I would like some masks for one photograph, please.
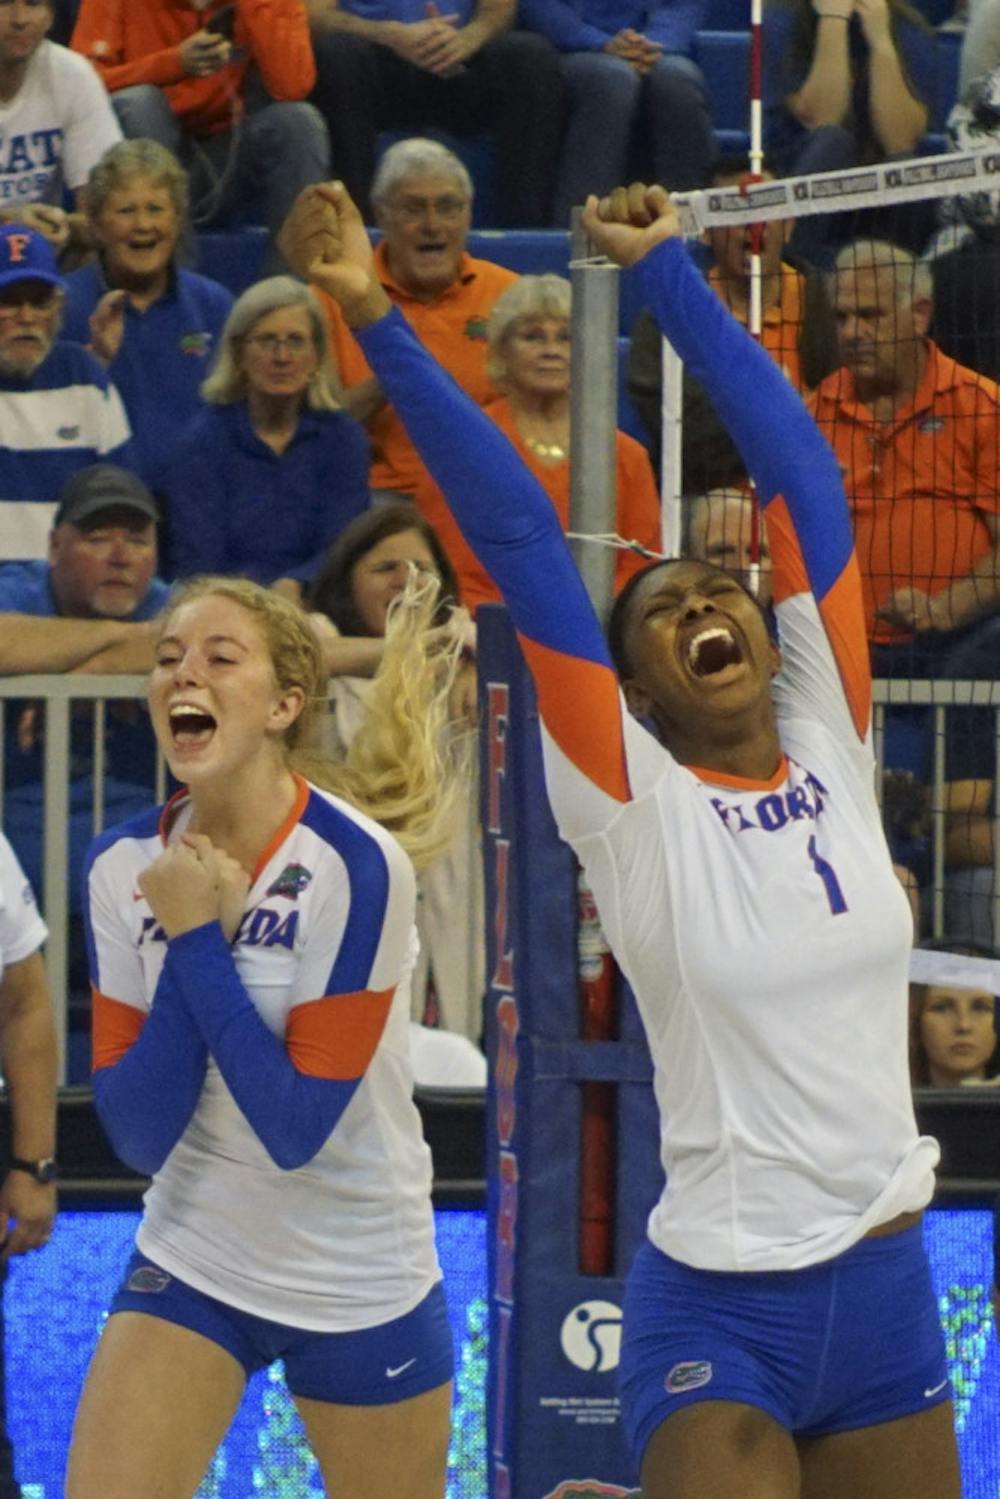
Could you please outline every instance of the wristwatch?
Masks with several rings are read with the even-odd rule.
[[[54,1158],[44,1158],[34,1161],[12,1157],[8,1161],[8,1169],[21,1171],[29,1174],[40,1184],[49,1184],[55,1182],[58,1176],[58,1170],[57,1163]]]

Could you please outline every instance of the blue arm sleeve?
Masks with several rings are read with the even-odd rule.
[[[706,6],[704,0],[673,0],[667,4],[661,5],[652,10],[646,26],[637,28],[643,31],[650,41],[658,42],[666,53],[677,53],[689,55],[693,49],[695,34],[704,24]]]
[[[564,52],[601,50],[615,32],[607,31],[585,21],[577,11],[564,0],[521,0],[519,11],[519,24],[546,37],[559,50]]]
[[[353,1096],[360,1079],[338,1080],[310,1077],[296,1071],[282,1042],[264,1025],[238,976],[230,948],[217,921],[177,936],[168,943],[164,971],[169,974],[190,1017],[201,1034],[241,1112],[279,1169],[294,1170],[312,1159],[327,1140]]]
[[[756,483],[765,506],[780,494],[787,505],[815,596],[821,600],[849,562],[853,546],[849,517],[838,464],[830,447],[779,366],[739,325],[696,270],[679,240],[670,240],[657,247],[640,261],[639,270],[648,304],[656,321],[690,372],[704,385]]]
[[[180,1003],[170,977],[164,973],[158,983],[151,1010],[135,1043],[113,1066],[97,1069],[92,1078],[97,1114],[117,1155],[133,1169],[149,1175],[159,1170],[191,1119],[204,1083],[208,1050]]]
[[[463,392],[420,343],[397,308],[356,336],[366,357],[429,471],[442,491],[465,538],[502,591],[516,628],[530,639],[565,654],[611,666],[603,634],[570,553],[552,502],[493,421]]]

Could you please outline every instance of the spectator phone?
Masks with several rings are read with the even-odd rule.
[[[235,4],[231,3],[224,6],[205,23],[204,29],[209,32],[223,36],[231,40],[233,35],[235,20]]]

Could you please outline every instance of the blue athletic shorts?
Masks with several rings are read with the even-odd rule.
[[[289,1326],[241,1311],[195,1289],[135,1251],[108,1314],[129,1311],[155,1316],[197,1332],[228,1351],[243,1367],[248,1376],[281,1358],[288,1387],[292,1395],[346,1405],[375,1405],[399,1402],[441,1385],[453,1377],[453,1344],[442,1285],[439,1281],[416,1308],[391,1322],[353,1332],[316,1332]]]
[[[865,1238],[834,1260],[797,1271],[736,1273],[700,1270],[677,1263],[646,1241],[638,1251],[626,1290],[619,1375],[624,1430],[638,1465],[653,1431],[676,1410],[699,1400],[728,1400],[761,1408],[796,1436],[816,1436],[891,1421],[943,1402],[951,1396],[944,1342],[920,1225],[890,1235]]]

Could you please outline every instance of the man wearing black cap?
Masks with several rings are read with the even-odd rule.
[[[45,557],[47,539],[61,489],[76,471],[101,459],[130,465],[130,430],[120,397],[96,358],[79,345],[58,341],[62,317],[64,281],[58,270],[53,249],[42,235],[23,225],[1,223],[0,228],[0,562],[34,560]]]
[[[74,474],[61,493],[47,559],[0,570],[0,674],[142,672],[151,668],[158,616],[169,590],[156,576],[158,510],[151,494],[136,476],[111,464],[97,464]],[[4,749],[4,828],[33,887],[41,891],[43,866],[43,711],[39,704],[18,700],[9,703]],[[103,783],[105,824],[121,821],[153,803],[155,744],[144,707],[133,699],[107,705],[104,728],[105,768]],[[93,831],[93,714],[88,704],[79,704],[72,717],[70,747],[69,912],[77,909],[83,862]]]
[[[107,672],[148,670],[152,663],[153,620],[163,606],[169,588],[156,577],[158,508],[152,495],[136,476],[112,464],[94,464],[72,476],[62,492],[49,541],[48,561],[34,561],[0,571],[0,675],[74,671]]]

